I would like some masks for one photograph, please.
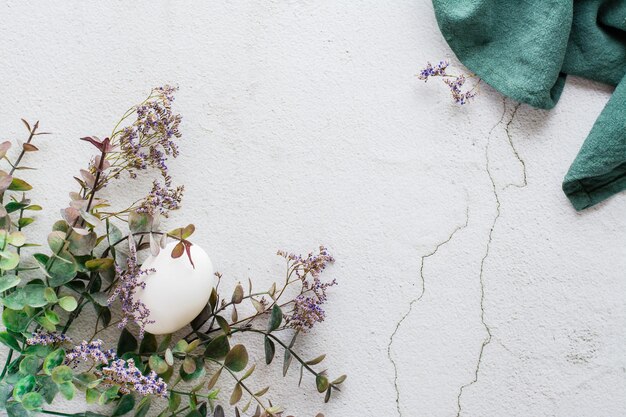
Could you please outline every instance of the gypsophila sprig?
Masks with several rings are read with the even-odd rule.
[[[466,104],[477,95],[478,87],[481,82],[482,81],[472,74],[452,74],[448,72],[450,65],[448,61],[444,60],[433,66],[429,61],[425,68],[421,70],[417,77],[425,82],[432,78],[440,78],[449,89],[454,102],[460,105]],[[478,79],[473,86],[465,90],[463,89],[466,84],[468,78]]]
[[[151,394],[164,397],[167,396],[167,385],[163,379],[158,377],[156,373],[152,371],[145,375],[136,367],[133,359],[123,360],[125,359],[116,359],[107,366],[102,368],[99,373],[105,385],[119,387],[119,392],[123,394],[127,394],[134,391],[142,395],[149,395]]]
[[[56,332],[49,332],[43,331],[39,328],[32,337],[26,339],[26,345],[40,345],[44,346],[62,343],[65,342],[71,342],[70,338],[64,334]]]
[[[139,338],[143,339],[146,325],[152,322],[149,318],[150,311],[143,302],[137,299],[136,293],[139,288],[145,288],[145,282],[144,277],[154,272],[154,269],[142,269],[138,262],[134,241],[131,235],[128,240],[132,243],[129,246],[130,252],[126,262],[126,268],[125,270],[118,266],[115,267],[117,284],[107,301],[109,307],[114,301],[119,299],[122,316],[118,324],[118,328],[122,329],[126,327],[130,321],[136,323],[139,327]]]
[[[116,358],[115,350],[111,349],[103,349],[104,343],[101,339],[97,339],[92,341],[83,341],[78,345],[73,348],[66,353],[65,360],[67,364],[71,364],[77,360],[81,360],[85,362],[89,361],[94,363],[107,364]]]
[[[9,417],[32,417],[39,413],[68,415],[55,407],[59,396],[71,401],[80,395],[90,409],[92,403],[111,408],[107,415],[178,417],[186,415],[218,417],[226,415],[285,416],[285,405],[276,403],[281,395],[260,384],[268,378],[253,378],[257,368],[248,349],[263,351],[265,364],[279,363],[284,375],[295,365],[300,367],[300,380],[321,393],[327,402],[346,380],[345,374],[332,379],[321,365],[326,355],[311,356],[304,335],[326,319],[325,305],[336,281],[323,279],[334,259],[325,247],[306,256],[280,251],[287,270],[277,272],[281,277],[266,290],[254,289],[251,279],[245,286],[230,279],[235,289],[231,295],[219,288],[226,278],[216,272],[217,281],[202,312],[185,327],[188,332],[181,340],[171,334],[156,336],[145,329],[155,323],[142,295],[162,264],[144,262],[148,256],[157,257],[164,248],[171,248],[163,259],[183,266],[170,276],[172,288],[185,285],[186,274],[211,262],[196,258],[193,237],[197,236],[194,223],[162,231],[160,220],[181,207],[184,187],[173,183],[167,159],[178,156],[181,117],[173,107],[175,88],[166,86],[153,89],[147,99],[129,109],[108,136],[84,136],[79,144],[91,147],[95,154],[75,177],[78,184],[42,246],[33,241],[29,228],[42,208],[28,198],[32,186],[22,177],[30,154],[38,151],[39,123],[23,122],[29,132],[23,144],[10,156],[12,142],[0,142],[0,159],[9,165],[0,174],[0,293],[5,331],[0,332],[0,342],[8,357],[0,374],[0,410]],[[110,196],[113,180],[132,181],[140,175],[151,175],[152,184],[121,206]],[[173,303],[150,304],[150,309],[163,308],[173,315],[181,306]],[[74,321],[85,312],[96,315],[84,315],[79,327]],[[117,344],[107,344],[102,340],[117,340]],[[88,410],[80,415],[97,415]]]

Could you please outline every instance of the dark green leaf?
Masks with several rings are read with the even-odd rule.
[[[16,402],[11,402],[7,403],[6,409],[8,417],[30,417],[30,414],[20,403]]]
[[[229,369],[234,372],[238,372],[242,370],[247,366],[248,360],[248,353],[244,345],[238,344],[231,349],[226,356],[224,361],[224,365]]]
[[[151,405],[151,398],[150,396],[146,396],[140,401],[135,413],[134,417],[145,417],[149,410]]]
[[[136,352],[138,345],[138,343],[136,339],[127,329],[123,329],[120,336],[117,347],[117,352],[118,356],[120,356],[127,352]]]
[[[326,376],[319,373],[316,377],[316,385],[318,392],[322,393],[322,392],[326,391],[329,386],[329,382]]]
[[[265,356],[266,364],[268,364],[269,365],[272,361],[274,357],[275,353],[275,345],[273,341],[267,336],[265,336],[264,340]]]
[[[57,384],[53,381],[51,377],[47,375],[41,375],[37,377],[37,382],[40,387],[39,391],[43,396],[45,400],[48,404],[52,403],[55,397],[58,392],[58,388]]]
[[[153,353],[157,351],[157,342],[156,338],[153,334],[146,332],[145,331],[144,336],[144,337],[141,342],[139,350],[140,353]]]
[[[229,325],[227,321],[222,317],[218,315],[218,316],[215,317],[218,324],[224,333],[228,335],[229,334],[231,333],[231,330]]]
[[[21,351],[21,349],[18,342],[14,336],[6,331],[1,331],[0,334],[0,342],[1,342],[6,345],[10,348],[15,350],[19,352]]]
[[[130,394],[125,394],[127,395],[122,396],[117,405],[117,406],[113,412],[112,417],[115,417],[123,415],[127,413],[133,409],[135,405],[134,397]]]
[[[283,315],[282,311],[278,305],[274,303],[274,305],[271,312],[270,319],[268,325],[268,332],[271,332],[279,328],[281,324],[283,319]]]
[[[208,344],[204,354],[206,358],[207,357],[214,359],[221,359],[225,357],[228,353],[230,349],[229,341],[226,335],[221,335],[214,339]]]
[[[208,303],[199,314],[192,320],[191,325],[191,326],[194,331],[200,329],[204,324],[210,318],[211,312],[211,307]]]
[[[177,393],[171,392],[169,398],[168,403],[168,407],[169,411],[173,412],[177,410],[180,404],[181,400],[181,396]]]

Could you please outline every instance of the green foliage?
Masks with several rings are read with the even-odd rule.
[[[19,352],[21,349],[17,340],[13,335],[6,331],[0,331],[0,342],[1,342],[10,348],[15,350]]]
[[[43,365],[43,370],[47,375],[51,375],[54,368],[55,368],[63,363],[65,356],[65,351],[61,348],[52,352],[46,356]]]
[[[122,396],[117,405],[111,416],[114,417],[121,416],[129,412],[134,408],[135,404],[135,400],[133,396],[129,394]]]
[[[134,352],[138,349],[138,344],[137,340],[127,329],[123,329],[118,340],[117,351],[118,356],[121,356],[128,352]]]
[[[242,370],[247,366],[248,360],[248,352],[243,344],[236,345],[229,351],[224,360],[224,366],[234,372],[238,372]]]

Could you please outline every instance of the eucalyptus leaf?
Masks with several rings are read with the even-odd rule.
[[[65,351],[61,348],[54,351],[47,355],[44,361],[43,366],[43,370],[46,374],[50,375],[52,373],[53,369],[62,364],[65,358]]]
[[[124,328],[121,333],[120,336],[117,347],[117,354],[120,356],[127,352],[136,352],[138,345],[138,343],[136,339],[128,330]]]
[[[234,372],[238,372],[242,370],[247,366],[248,360],[248,352],[243,344],[236,345],[229,351],[224,360],[224,366]]]
[[[8,330],[15,332],[21,332],[25,330],[30,321],[27,313],[21,310],[14,310],[7,308],[5,308],[2,314],[3,323]]]
[[[267,336],[265,336],[264,341],[265,360],[267,365],[271,364],[275,354],[275,343]]]
[[[19,344],[17,340],[13,335],[6,331],[0,331],[0,342],[4,344],[10,348],[19,352],[21,351],[20,345]]]
[[[78,305],[76,299],[72,296],[65,296],[61,298],[60,298],[58,302],[61,308],[66,311],[70,312],[75,310],[76,309]]]
[[[13,274],[5,274],[7,275],[0,276],[0,292],[3,292],[18,285],[21,281],[19,277]]]
[[[40,409],[43,403],[43,398],[41,394],[37,392],[29,392],[23,396],[21,402],[23,406],[26,410],[36,410]]]
[[[112,417],[116,417],[121,416],[127,413],[133,409],[135,405],[134,397],[130,394],[125,394],[127,395],[122,396],[117,405],[111,416]]]
[[[283,313],[279,306],[276,304],[274,304],[271,312],[270,319],[268,323],[268,332],[271,332],[279,328],[282,322],[283,318]]]
[[[20,401],[23,395],[34,390],[36,386],[36,381],[34,375],[26,375],[17,381],[13,388],[13,396],[16,400]]]
[[[139,403],[136,410],[134,417],[145,417],[147,414],[150,408],[151,404],[151,397],[149,396],[145,396]]]
[[[228,353],[230,349],[229,341],[226,335],[222,335],[217,337],[209,342],[205,351],[204,355],[209,358],[216,359],[221,359],[225,357]]]
[[[243,391],[240,383],[237,383],[234,388],[229,401],[230,405],[234,405],[235,404],[241,399]]]

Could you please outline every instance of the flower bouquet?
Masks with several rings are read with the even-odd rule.
[[[24,121],[29,137],[10,159],[11,141],[0,143],[0,156],[8,166],[0,172],[0,284],[4,331],[0,331],[0,345],[6,360],[0,374],[0,412],[11,417],[22,417],[40,414],[92,417],[133,415],[184,416],[282,416],[285,412],[279,399],[270,400],[269,388],[252,382],[256,364],[250,363],[245,340],[263,347],[266,365],[277,362],[274,356],[281,355],[283,376],[293,363],[299,367],[300,383],[307,373],[327,402],[347,377],[331,378],[318,367],[325,355],[312,358],[300,355],[294,347],[299,337],[325,318],[326,291],[336,281],[322,282],[320,273],[334,260],[324,247],[306,257],[279,251],[286,264],[285,277],[266,290],[256,290],[249,279],[245,286],[240,283],[227,295],[220,293],[221,274],[213,272],[209,256],[190,239],[196,228],[191,224],[168,231],[161,230],[159,220],[180,207],[184,187],[172,185],[167,165],[168,158],[177,156],[181,116],[172,111],[175,89],[168,86],[153,89],[147,100],[127,111],[107,139],[94,137],[81,138],[98,152],[76,178],[78,191],[70,193],[71,200],[42,246],[31,241],[26,230],[42,207],[29,200],[30,184],[18,177],[27,167],[28,154],[38,151],[39,123],[32,125]],[[132,180],[144,171],[157,174],[147,195],[120,210],[103,197],[105,187],[117,180]],[[69,414],[54,408],[60,396],[70,401],[79,394],[95,410]],[[72,325],[84,311],[96,316],[92,331],[82,335]],[[117,346],[106,346],[106,337],[117,339]]]

